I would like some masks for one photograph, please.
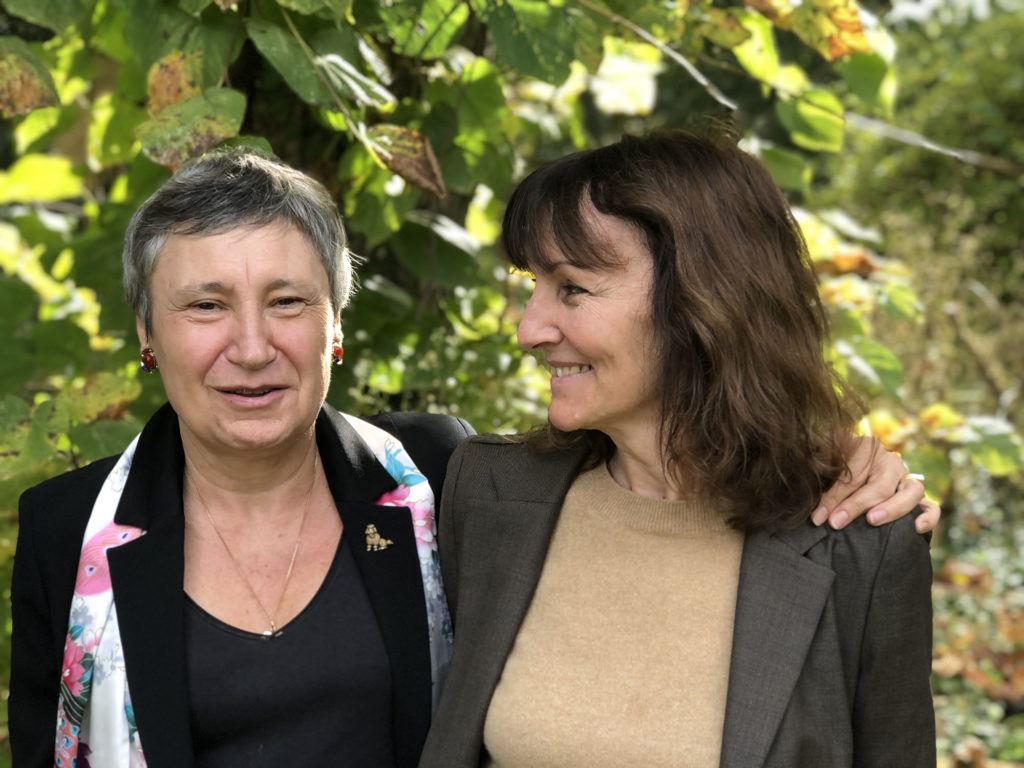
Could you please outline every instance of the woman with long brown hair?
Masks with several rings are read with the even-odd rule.
[[[930,693],[930,566],[927,540],[916,532],[913,516],[876,529],[860,519],[839,531],[810,521],[822,492],[844,474],[856,410],[824,358],[827,324],[799,228],[764,166],[728,140],[665,132],[565,157],[533,173],[515,190],[504,219],[503,244],[514,266],[532,272],[537,283],[518,330],[521,347],[542,356],[552,372],[549,424],[521,439],[474,437],[456,450],[449,467],[439,522],[442,568],[456,631],[452,666],[420,765],[432,768],[558,766],[786,766],[934,766],[934,727]]]

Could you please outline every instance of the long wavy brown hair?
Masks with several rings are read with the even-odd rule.
[[[568,155],[533,172],[515,190],[505,212],[501,242],[512,265],[533,272],[550,270],[556,254],[580,269],[614,267],[619,256],[603,246],[586,213],[593,209],[632,225],[642,236],[654,265],[651,310],[661,368],[661,443],[667,470],[702,496],[722,499],[734,526],[742,530],[792,525],[808,517],[822,492],[846,471],[844,452],[859,407],[823,357],[828,325],[800,230],[782,194],[763,165],[728,138],[673,131],[624,138],[611,146]],[[538,450],[584,443],[590,446],[590,467],[609,458],[616,448],[608,436],[592,429],[565,433],[548,424],[525,437]]]

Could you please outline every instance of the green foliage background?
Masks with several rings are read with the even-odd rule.
[[[980,19],[949,6],[920,23],[868,15],[851,0],[786,1],[454,0],[1,0],[0,13],[0,306],[0,584],[8,588],[19,492],[49,476],[121,450],[163,398],[159,378],[139,376],[133,318],[121,299],[119,254],[123,230],[133,210],[183,161],[223,142],[259,145],[321,180],[338,200],[362,263],[358,296],[344,316],[346,365],[337,371],[328,400],[346,410],[416,409],[458,413],[483,432],[521,430],[544,419],[546,376],[513,342],[529,281],[507,270],[495,246],[504,199],[517,178],[546,159],[645,129],[721,120],[764,160],[797,208],[833,319],[832,359],[872,403],[864,428],[903,453],[947,511],[936,550],[936,683],[941,751],[966,765],[1024,760],[1020,720],[1006,717],[1024,698],[1024,571],[1018,561],[1021,475],[1022,359],[1015,347],[1021,328],[1024,149],[1022,15],[1005,6]],[[10,621],[0,636],[0,677],[5,681]]]

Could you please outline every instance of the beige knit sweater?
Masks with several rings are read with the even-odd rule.
[[[694,501],[665,501],[643,498],[617,485],[603,465],[578,477],[567,495],[536,592],[490,704],[484,731],[485,745],[496,768],[667,766],[691,768],[718,766],[724,717],[735,604],[743,535],[727,527],[724,515],[712,505]]]

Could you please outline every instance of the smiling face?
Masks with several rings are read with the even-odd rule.
[[[569,265],[561,255],[554,258],[551,271],[537,271],[535,289],[526,307],[518,332],[518,342],[525,350],[542,352],[551,372],[550,423],[560,430],[593,429],[602,431],[619,444],[636,433],[656,434],[660,421],[660,396],[657,385],[659,370],[654,349],[654,331],[650,307],[652,260],[639,233],[619,219],[591,211],[587,216],[595,234],[594,240],[603,242],[614,255],[615,267],[585,269]]]
[[[331,309],[328,276],[307,239],[293,227],[277,225],[200,237],[170,235],[162,249],[151,277],[152,333],[147,335],[142,321],[138,321],[139,342],[154,349],[169,401],[179,416],[183,443],[199,442],[208,451],[275,450],[309,434],[329,385],[330,345],[336,333],[340,336],[340,322]]]

